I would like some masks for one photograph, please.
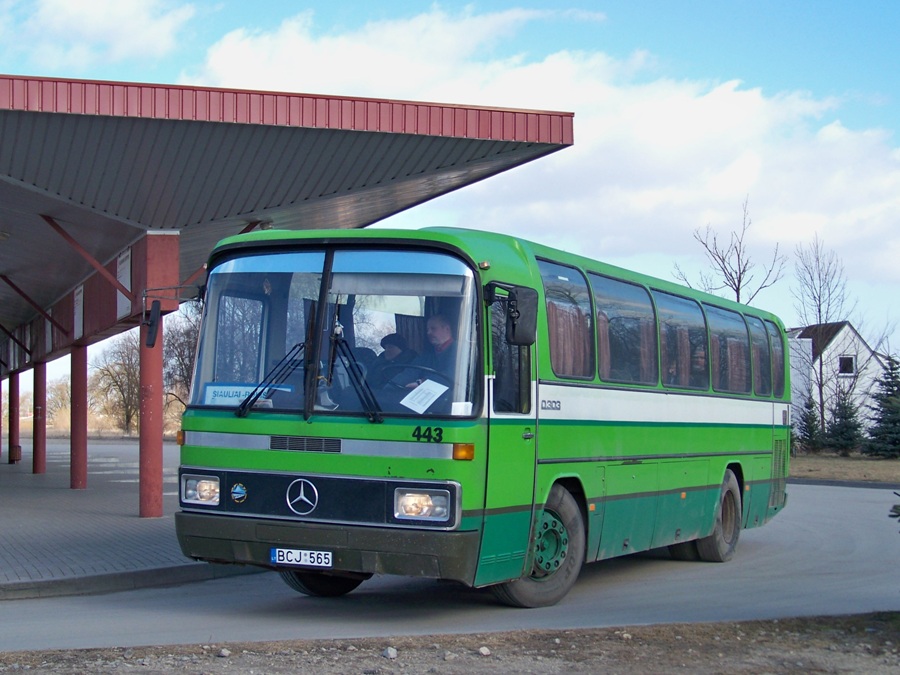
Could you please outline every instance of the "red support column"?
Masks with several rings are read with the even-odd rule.
[[[71,489],[85,489],[87,485],[87,422],[88,418],[87,367],[87,347],[75,345],[72,350],[70,357],[71,361],[71,396],[70,485]]]
[[[42,474],[46,472],[46,401],[47,397],[46,376],[46,362],[35,362],[33,372],[34,381],[33,391],[33,474]]]
[[[160,325],[155,346],[151,348],[146,346],[147,326],[142,323],[140,330],[141,334],[140,371],[140,517],[161,517],[163,513],[162,503],[163,445],[163,360],[162,356],[163,336],[162,322]]]
[[[9,375],[8,435],[9,449],[9,456],[8,463],[12,464],[21,461],[20,429],[19,422],[20,411],[19,398],[19,386],[18,373],[14,372]]]

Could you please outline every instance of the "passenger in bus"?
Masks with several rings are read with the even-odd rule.
[[[706,349],[702,346],[698,346],[692,354],[690,369],[690,386],[700,388],[708,388],[709,384],[709,373],[707,368]]]
[[[676,386],[680,383],[679,380],[678,371],[675,359],[672,355],[668,355],[669,359],[665,366],[665,370],[663,378],[663,384],[670,386]]]
[[[707,389],[709,385],[709,372],[707,366],[707,360],[706,349],[702,346],[698,346],[691,353],[689,362],[683,359],[679,361],[676,357],[672,357],[667,366],[663,384],[672,386]]]
[[[397,372],[396,366],[410,363],[418,356],[416,352],[409,348],[405,338],[395,332],[384,336],[380,343],[383,350],[368,367],[368,373],[367,380],[373,389],[383,387]]]

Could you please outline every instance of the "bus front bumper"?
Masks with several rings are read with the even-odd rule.
[[[273,569],[282,569],[271,563],[271,550],[276,547],[332,552],[333,566],[329,571],[396,575],[454,580],[471,586],[474,582],[479,553],[480,531],[456,532],[415,530],[290,522],[272,519],[225,517],[216,515],[181,511],[175,514],[176,534],[183,553],[188,557],[208,562],[252,565]]]

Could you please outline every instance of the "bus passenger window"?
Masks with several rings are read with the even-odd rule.
[[[538,260],[545,292],[549,335],[550,360],[553,373],[560,377],[587,379],[593,378],[593,332],[591,303],[586,281],[577,269],[546,261]]]
[[[648,292],[640,286],[591,273],[590,278],[596,306],[599,375],[605,381],[656,385],[658,380],[657,342],[654,311]]]
[[[709,365],[707,357],[707,331],[704,316],[698,304],[692,300],[660,291],[652,291],[659,315],[659,334],[662,376],[664,385],[681,388],[709,389]]]
[[[775,397],[781,398],[785,392],[785,353],[783,340],[781,331],[775,324],[770,321],[765,321],[766,328],[769,335],[772,355],[773,393]]]
[[[746,316],[747,323],[750,330],[752,349],[753,379],[754,383],[754,393],[761,396],[769,396],[772,392],[771,363],[771,357],[767,333],[763,321],[756,317]]]
[[[712,385],[714,390],[735,393],[749,393],[751,389],[750,346],[747,327],[740,313],[709,305],[704,305],[709,323],[711,339],[713,368],[712,373]]]

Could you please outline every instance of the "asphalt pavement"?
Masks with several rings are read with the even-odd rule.
[[[175,537],[174,514],[178,508],[177,472],[179,456],[177,444],[164,444],[163,518],[140,518],[139,513],[139,447],[137,439],[89,440],[87,489],[70,489],[70,456],[68,439],[48,439],[46,473],[33,474],[31,439],[22,439],[22,458],[19,463],[9,464],[8,442],[4,437],[0,457],[0,600],[93,594],[179,584],[259,571],[260,569],[195,562],[183,556]]]
[[[70,489],[70,456],[68,439],[48,440],[46,473],[33,474],[31,439],[22,439],[22,458],[19,463],[9,464],[8,440],[4,437],[0,457],[0,600],[103,593],[204,580],[257,570],[191,561],[182,554],[175,535],[174,515],[178,507],[177,478],[178,446],[164,444],[164,515],[160,518],[139,517],[139,448],[137,440],[89,440],[87,489]]]

